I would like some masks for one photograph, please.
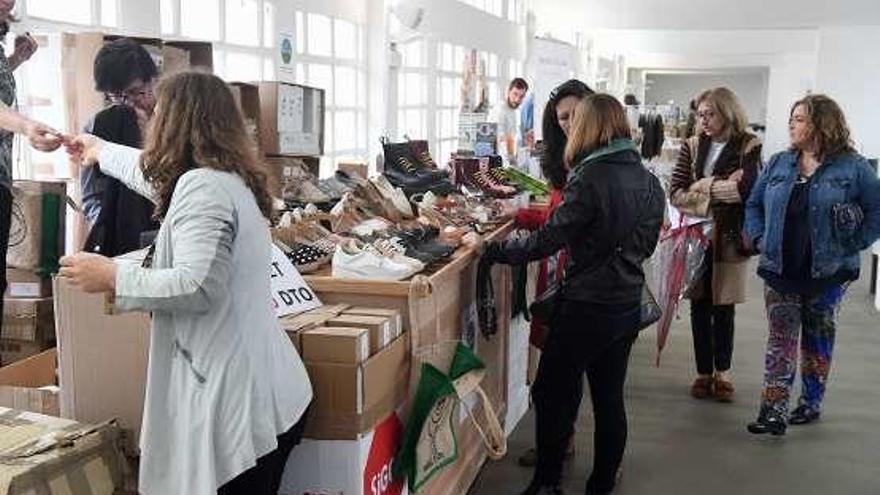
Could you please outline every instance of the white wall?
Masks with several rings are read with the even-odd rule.
[[[826,28],[820,30],[820,40],[816,86],[817,91],[826,93],[842,106],[860,151],[867,156],[876,157],[880,156],[880,26],[850,28]]]
[[[722,86],[732,89],[738,96],[746,111],[750,123],[764,123],[766,118],[767,88],[768,70],[746,70],[740,71],[734,71],[719,73],[648,73],[649,85],[645,92],[644,103],[653,104],[664,104],[672,101],[683,107],[687,107],[690,101],[706,89]]]

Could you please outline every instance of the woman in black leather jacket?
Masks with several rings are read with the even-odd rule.
[[[522,239],[486,244],[484,256],[498,263],[516,264],[540,259],[565,247],[570,256],[557,315],[547,338],[532,393],[536,411],[536,440],[538,459],[533,481],[523,495],[558,493],[565,450],[576,420],[583,392],[583,377],[585,373],[589,382],[595,420],[593,472],[588,481],[587,494],[609,493],[613,488],[626,443],[627,427],[623,390],[630,350],[639,325],[641,296],[645,278],[641,264],[655,249],[664,212],[664,194],[658,180],[642,166],[639,153],[632,141],[625,111],[618,101],[610,95],[599,94],[586,98],[577,108],[565,157],[572,169],[564,194],[564,200],[543,228]]]

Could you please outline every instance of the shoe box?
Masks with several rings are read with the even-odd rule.
[[[396,336],[401,334],[403,330],[403,319],[400,311],[394,309],[359,307],[352,307],[344,310],[343,314],[347,316],[370,316],[387,318],[392,326],[391,333]]]
[[[358,439],[374,428],[379,421],[399,408],[406,399],[410,369],[409,336],[406,332],[377,353],[370,356],[359,363],[351,363],[349,355],[345,359],[350,362],[311,361],[307,356],[304,360],[312,385],[314,398],[309,409],[305,434],[307,438],[330,440]],[[326,330],[312,330],[303,335],[304,355],[309,356],[311,346],[320,345],[329,346],[329,340],[336,340],[337,346],[343,338],[336,336],[328,338]],[[325,335],[323,343],[319,341],[311,332]],[[347,337],[344,339],[352,342],[355,338]],[[341,352],[334,351],[335,355],[341,356]]]
[[[58,261],[65,252],[65,227],[67,194],[65,181],[41,181],[15,180],[13,186],[13,205],[8,250],[6,258],[7,267],[34,272],[39,270],[48,271],[56,269]]]
[[[43,352],[0,368],[0,406],[52,416],[60,416],[56,368],[57,351],[54,347]]]
[[[35,270],[9,268],[6,270],[7,284],[7,290],[5,296],[8,298],[45,298],[52,297],[52,281],[50,277],[44,277]]]
[[[261,108],[261,136],[263,152],[270,155],[315,156],[322,155],[324,150],[324,125],[325,93],[323,89],[279,82],[259,82],[259,93]]]
[[[343,314],[326,322],[326,326],[339,327],[344,327],[365,328],[369,333],[370,355],[378,353],[400,335],[399,327],[393,324],[390,318],[379,316],[368,316],[347,314]]]
[[[3,307],[3,323],[0,332],[0,365],[10,364],[32,356],[52,347],[55,342],[55,328],[53,299],[49,298],[35,299],[26,299],[6,298]]]
[[[370,358],[370,335],[368,330],[364,328],[342,327],[319,327],[303,333],[301,339],[302,357],[306,362],[326,363],[350,365],[358,365]]]
[[[340,315],[350,305],[342,304],[336,305],[324,305],[309,311],[294,315],[287,316],[280,318],[281,327],[289,336],[299,354],[302,355],[302,337],[306,331],[324,326],[325,322]]]

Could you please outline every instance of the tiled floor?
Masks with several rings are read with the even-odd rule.
[[[823,419],[814,425],[791,428],[784,438],[756,437],[747,433],[744,426],[756,416],[762,376],[766,326],[762,301],[762,283],[756,276],[750,283],[748,303],[738,307],[734,371],[738,393],[733,404],[696,401],[687,394],[694,372],[687,304],[682,305],[681,318],[675,322],[660,368],[654,366],[655,337],[653,329],[646,331],[632,352],[627,388],[630,429],[622,482],[615,493],[619,495],[656,494],[880,494],[880,317],[868,292],[869,266],[866,261],[862,279],[852,286],[843,308]],[[516,458],[533,443],[534,419],[531,413],[524,418],[510,439],[508,458],[486,464],[470,495],[517,495],[528,483],[532,472],[517,465]],[[582,494],[591,461],[592,423],[588,394],[578,422],[577,455],[566,471],[565,493]]]

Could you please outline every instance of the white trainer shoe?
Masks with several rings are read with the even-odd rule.
[[[424,269],[424,265],[420,262],[404,256],[391,258],[384,256],[375,248],[371,246],[366,246],[352,239],[337,246],[332,262],[332,276],[336,278],[387,280],[397,281],[406,279]]]

